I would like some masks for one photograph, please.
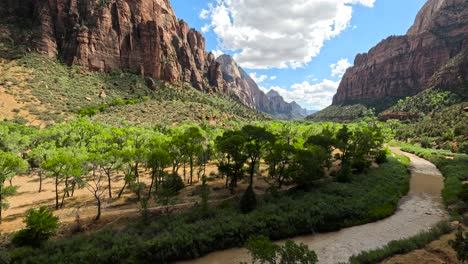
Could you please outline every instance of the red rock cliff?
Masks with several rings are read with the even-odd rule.
[[[205,41],[202,35],[177,18],[168,0],[23,0],[16,2],[12,0],[8,0],[10,7],[18,12],[30,12],[34,14],[34,45],[37,50],[50,56],[57,56],[69,65],[74,64],[81,65],[93,70],[109,72],[114,70],[127,69],[158,79],[174,82],[179,81],[191,83],[195,88],[206,91],[223,89],[224,84],[219,76],[220,68],[214,57],[205,51]]]
[[[468,0],[429,0],[418,14],[414,24],[405,36],[393,36],[384,40],[365,54],[358,54],[354,62],[354,66],[348,69],[341,82],[333,101],[333,105],[351,103],[356,101],[382,99],[386,97],[398,97],[411,96],[421,91],[438,85],[444,88],[466,82],[468,77],[462,75],[467,72],[465,60],[459,58],[468,50]],[[458,74],[447,74],[447,70],[441,70],[454,62],[450,70]],[[444,76],[443,80],[439,76]]]

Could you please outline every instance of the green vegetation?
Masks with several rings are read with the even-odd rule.
[[[310,264],[314,264],[318,262],[317,254],[313,251],[309,250],[307,246],[301,243],[299,245],[290,240],[287,240],[284,245],[281,246],[273,244],[267,237],[263,236],[257,236],[255,237],[251,237],[247,242],[246,247],[249,251],[252,258],[252,264],[256,263],[269,264],[275,264],[277,263],[282,264],[295,263]]]
[[[359,255],[351,257],[349,262],[352,264],[369,264],[378,263],[390,257],[395,255],[408,253],[415,250],[422,248],[431,242],[438,239],[439,237],[452,231],[452,230],[448,222],[442,222],[437,225],[429,230],[407,239],[399,240],[390,242],[389,244],[381,248],[360,253]]]
[[[430,89],[422,92],[415,96],[409,97],[404,98],[399,100],[396,104],[383,113],[400,112],[422,114],[427,114],[433,112],[439,111],[445,108],[461,102],[463,98],[459,95],[449,91],[444,91],[434,90]]]
[[[53,177],[56,187],[55,208],[65,207],[68,197],[73,197],[75,188],[87,187],[96,200],[98,210],[96,220],[100,215],[100,203],[109,187],[103,185],[104,179],[112,181],[117,176],[109,171],[119,172],[126,180],[119,194],[128,188],[142,204],[145,227],[138,221],[118,230],[107,229],[93,233],[77,235],[71,238],[45,242],[39,249],[23,247],[12,249],[11,254],[14,262],[40,263],[46,259],[50,262],[82,263],[87,262],[112,263],[125,261],[136,262],[169,262],[181,259],[193,258],[215,250],[243,245],[251,235],[264,235],[274,240],[315,231],[329,231],[374,221],[390,216],[396,210],[399,199],[408,192],[409,184],[407,169],[408,159],[401,157],[391,157],[378,168],[370,169],[368,160],[376,160],[384,139],[381,130],[373,124],[362,123],[350,126],[340,126],[277,122],[259,123],[232,130],[202,128],[193,124],[170,128],[164,126],[148,127],[123,126],[116,127],[82,118],[41,130],[29,129],[9,129],[5,135],[11,137],[17,130],[20,138],[30,138],[17,152],[27,149],[32,150],[25,155],[32,167],[39,167],[49,177]],[[203,168],[209,160],[218,162],[220,174],[226,178],[226,187],[235,190],[237,181],[244,180],[250,183],[241,207],[236,201],[226,202],[220,207],[206,207],[207,194],[203,194],[205,202],[204,209],[164,215],[152,219],[145,210],[145,202],[151,197],[165,206],[174,203],[179,190],[203,178]],[[287,192],[277,192],[273,195],[255,197],[251,172],[257,174],[259,161],[275,152],[278,145],[286,148],[289,153],[270,160],[269,167],[272,171],[280,168],[284,173],[283,184],[291,186]],[[347,181],[342,183],[326,176],[324,169],[336,159],[330,153],[335,147],[343,153],[338,158],[349,164],[352,170]],[[143,184],[142,177],[151,177],[153,184],[149,187]],[[188,171],[179,176],[179,168],[184,164],[189,164]],[[278,177],[274,171],[268,173],[274,180]],[[142,174],[140,168],[147,168],[148,176]],[[289,247],[285,249],[300,252],[299,248]],[[272,180],[272,186],[277,188],[277,182]]]
[[[147,78],[128,72],[116,72],[108,73],[89,72],[77,66],[69,67],[52,58],[48,58],[34,53],[26,53],[13,61],[5,62],[0,62],[0,66],[3,74],[0,78],[0,84],[9,87],[8,93],[14,96],[18,102],[26,104],[20,110],[26,110],[36,118],[48,124],[56,122],[61,122],[75,115],[84,116],[92,116],[97,120],[117,124],[124,120],[137,124],[162,122],[168,125],[190,121],[199,123],[206,122],[233,125],[240,122],[265,119],[267,116],[247,107],[223,94],[207,94],[196,90],[185,84],[177,84],[173,85]]]
[[[38,209],[31,209],[25,219],[26,228],[16,233],[11,241],[17,246],[40,246],[44,242],[48,240],[52,235],[54,235],[59,226],[58,217],[54,216],[46,207],[42,207]]]
[[[371,170],[365,175],[354,176],[350,183],[331,183],[316,187],[313,192],[298,192],[276,198],[269,198],[262,201],[257,209],[249,214],[239,214],[237,205],[233,204],[218,208],[213,208],[209,218],[195,215],[190,212],[178,215],[167,215],[156,218],[143,229],[138,225],[131,225],[120,231],[108,229],[87,235],[77,235],[69,239],[48,242],[39,250],[28,248],[18,248],[11,252],[13,260],[31,263],[40,263],[46,259],[50,262],[82,263],[92,261],[103,263],[111,263],[120,262],[124,260],[141,262],[164,262],[197,257],[211,251],[243,245],[250,236],[263,234],[274,240],[308,233],[312,230],[317,232],[335,230],[345,227],[374,221],[391,215],[396,208],[400,197],[409,190],[409,178],[404,165],[391,156],[388,163],[383,164],[380,168]],[[407,159],[399,158],[407,163]]]
[[[449,241],[449,243],[453,249],[457,252],[457,258],[463,263],[468,260],[468,233],[464,233],[462,229],[459,229],[454,240]]]
[[[462,189],[462,182],[468,180],[468,156],[464,154],[454,154],[449,151],[429,149],[422,148],[406,144],[402,144],[402,150],[415,154],[434,163],[439,169],[445,177],[445,184],[442,192],[442,196],[445,202],[448,206],[452,205],[456,206],[460,199],[459,195]]]
[[[338,122],[346,122],[355,121],[369,117],[374,117],[374,112],[366,106],[362,104],[356,104],[354,105],[339,106],[333,105],[328,107],[323,110],[311,115],[311,116],[307,117],[308,120],[319,122],[325,121]]]

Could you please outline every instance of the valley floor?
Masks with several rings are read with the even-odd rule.
[[[352,255],[356,255],[365,250],[375,249],[385,245],[391,241],[410,237],[428,229],[440,221],[447,218],[447,214],[444,208],[440,194],[443,187],[443,177],[436,167],[431,163],[412,154],[402,152],[394,147],[393,152],[407,155],[411,160],[411,185],[409,194],[401,200],[398,210],[393,216],[377,222],[343,229],[337,232],[297,237],[292,240],[303,243],[316,252],[319,258],[319,263],[328,264],[347,262]],[[231,249],[210,254],[202,258],[184,263],[196,263],[200,264],[209,263],[213,264],[220,263],[226,264],[237,263],[251,260],[246,249]]]

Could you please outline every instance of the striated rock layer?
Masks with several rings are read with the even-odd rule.
[[[393,36],[384,40],[365,54],[358,54],[354,62],[354,66],[348,69],[339,86],[337,93],[333,99],[333,105],[346,104],[361,101],[381,99],[388,97],[402,97],[414,95],[426,89],[434,87],[449,89],[466,86],[468,82],[468,72],[466,51],[468,50],[468,0],[429,0],[418,14],[414,24],[405,36]]]
[[[184,21],[177,18],[168,0],[7,0],[8,10],[18,16],[26,16],[32,14],[34,21],[34,47],[40,52],[52,57],[58,56],[61,60],[70,65],[74,64],[83,66],[92,70],[109,72],[122,69],[128,69],[153,78],[173,82],[180,81],[190,83],[197,89],[208,91],[215,90],[223,90],[224,84],[220,75],[220,69],[213,55],[206,52],[205,47],[205,41],[201,33],[189,27]]]
[[[287,104],[282,97],[269,98],[246,72],[238,66],[231,56],[224,55],[216,59],[212,53],[207,53],[205,49],[205,40],[199,32],[190,28],[184,21],[177,18],[168,0],[6,0],[6,5],[0,5],[0,15],[6,14],[13,15],[15,19],[33,17],[33,47],[38,51],[51,57],[57,57],[69,65],[79,65],[95,71],[108,72],[125,69],[160,80],[171,82],[186,82],[198,89],[207,92],[221,92],[231,95],[247,106],[284,119],[305,117],[307,112],[295,103]]]

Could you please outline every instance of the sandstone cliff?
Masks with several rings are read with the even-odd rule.
[[[357,102],[365,102],[369,100],[377,100],[410,96],[432,87],[447,89],[456,89],[467,86],[468,82],[467,52],[468,48],[468,0],[429,0],[418,14],[414,24],[405,36],[393,36],[384,40],[365,54],[358,54],[354,62],[354,66],[348,69],[342,80],[333,101],[333,105],[346,104]]]
[[[83,66],[92,70],[109,72],[116,70],[126,69],[157,79],[173,82],[181,81],[191,83],[195,88],[206,91],[223,90],[224,84],[220,75],[220,69],[213,55],[206,52],[205,47],[205,40],[201,34],[187,25],[184,21],[177,18],[168,0],[6,0],[8,12],[18,17],[32,16],[34,21],[33,30],[34,34],[33,45],[38,51],[49,56],[57,56],[69,65],[74,64]]]
[[[307,110],[303,109],[295,102],[289,103],[285,102],[283,98],[275,91],[270,91],[267,95],[262,91],[251,77],[240,67],[237,64],[231,56],[227,55],[222,55],[216,59],[221,66],[221,70],[223,78],[227,86],[227,91],[244,104],[250,107],[282,119],[300,119],[307,116]]]

